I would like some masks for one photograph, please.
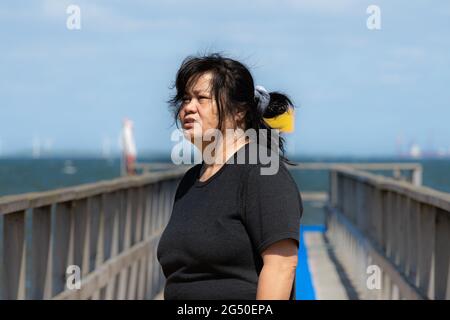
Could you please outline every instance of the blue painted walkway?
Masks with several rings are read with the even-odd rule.
[[[296,300],[315,300],[316,298],[313,282],[309,268],[307,258],[307,249],[305,245],[304,238],[304,232],[325,232],[325,225],[301,225],[300,232],[300,242],[298,254],[298,264],[296,272]]]

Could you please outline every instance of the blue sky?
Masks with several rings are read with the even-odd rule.
[[[31,149],[33,140],[38,140],[56,152],[100,152],[104,139],[109,140],[114,150],[123,117],[134,119],[138,152],[169,152],[173,144],[170,139],[172,120],[165,102],[172,92],[169,88],[182,59],[187,55],[205,52],[222,52],[245,63],[250,67],[256,82],[271,90],[279,90],[288,93],[299,107],[296,112],[296,132],[287,136],[289,155],[325,154],[330,155],[388,155],[396,152],[396,141],[402,141],[405,146],[414,141],[425,147],[450,149],[450,1],[386,1],[326,0],[230,1],[129,1],[58,0],[34,1],[10,1],[0,2],[0,155],[6,155]],[[381,30],[369,30],[366,26],[366,8],[373,3],[381,8]],[[81,30],[67,30],[66,25],[68,4],[77,4],[81,10]]]

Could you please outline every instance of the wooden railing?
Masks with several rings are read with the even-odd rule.
[[[327,208],[327,235],[336,252],[338,258],[356,286],[362,299],[450,299],[450,194],[419,186],[343,166],[330,171],[330,187],[329,204]],[[373,280],[377,272],[377,267],[381,270],[380,287],[374,287],[367,283]]]
[[[397,180],[408,181],[419,187],[422,183],[422,165],[419,163],[356,163],[322,162],[312,162],[310,163],[298,163],[294,166],[288,166],[288,168],[293,170],[297,169],[302,170],[332,170],[336,168],[345,167],[366,171],[383,171],[392,172],[392,177]]]
[[[177,184],[187,168],[178,169],[167,172],[146,174],[138,176],[128,177],[47,192],[0,197],[0,298],[5,299],[141,299],[154,297],[163,289],[164,279],[156,255],[157,244],[162,231],[168,220]],[[67,285],[68,266],[78,266],[81,273],[81,289],[69,289]]]

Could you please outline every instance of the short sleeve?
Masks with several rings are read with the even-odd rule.
[[[281,162],[278,172],[272,175],[262,175],[260,171],[261,166],[253,166],[249,169],[248,174],[247,181],[244,187],[243,216],[244,223],[250,238],[256,249],[260,254],[272,244],[280,240],[287,239],[294,239],[299,246],[300,221],[303,211],[303,207],[301,197],[297,186],[286,167]]]

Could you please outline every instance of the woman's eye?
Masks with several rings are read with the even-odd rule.
[[[208,97],[199,97],[199,100],[203,101],[211,99]]]

